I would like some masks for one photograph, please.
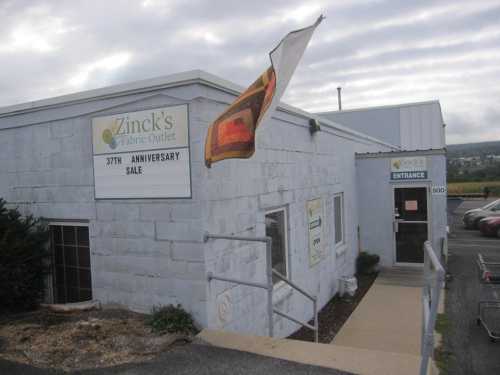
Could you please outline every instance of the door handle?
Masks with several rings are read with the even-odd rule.
[[[393,222],[393,229],[394,233],[398,233],[399,229],[399,223],[405,221],[400,219],[395,219]]]

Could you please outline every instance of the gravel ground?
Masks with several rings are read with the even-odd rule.
[[[144,315],[124,310],[104,310],[88,312],[68,313],[54,313],[42,309],[31,313],[18,315],[0,320],[0,358],[40,367],[68,370],[104,367],[133,362],[142,362],[153,358],[160,353],[166,351],[175,342],[185,337],[181,335],[168,334],[158,335],[151,332],[151,328],[146,325]]]
[[[450,364],[448,373],[455,375],[473,375],[500,374],[500,343],[491,343],[484,329],[476,325],[477,310],[478,286],[475,264],[476,255],[480,251],[484,256],[493,255],[500,256],[500,239],[482,237],[478,231],[464,230],[461,219],[464,212],[469,209],[479,207],[486,203],[482,200],[466,200],[456,208],[451,220],[451,234],[449,240],[449,254],[448,271],[452,277],[447,286],[445,311],[450,322],[450,326],[444,337],[444,349],[452,354],[452,360]],[[496,315],[500,321],[500,310]]]

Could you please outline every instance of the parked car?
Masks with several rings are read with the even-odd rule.
[[[471,229],[478,229],[479,221],[486,217],[493,217],[500,216],[500,198],[488,204],[481,208],[473,209],[466,212],[463,217],[463,221],[466,228]]]
[[[479,229],[482,234],[488,236],[496,236],[500,238],[500,216],[494,216],[492,217],[487,217],[479,221]]]

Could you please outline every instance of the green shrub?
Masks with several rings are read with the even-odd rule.
[[[363,250],[358,256],[356,260],[356,273],[359,275],[371,274],[371,273],[375,272],[375,266],[379,263],[380,257],[376,254],[372,254]]]
[[[45,291],[44,279],[49,269],[47,259],[49,253],[47,247],[48,237],[48,229],[42,225],[40,219],[36,219],[31,215],[23,218],[18,209],[7,209],[5,200],[0,199],[0,312],[14,312],[30,310],[36,308],[42,299]]]
[[[180,305],[175,306],[171,305],[165,306],[154,306],[150,317],[148,318],[147,323],[152,328],[153,332],[160,333],[183,333],[187,334],[194,333],[196,330],[193,319],[190,314],[183,309]]]

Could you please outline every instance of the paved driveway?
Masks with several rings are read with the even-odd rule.
[[[350,375],[345,372],[314,366],[296,363],[284,360],[266,357],[244,352],[197,344],[179,346],[161,355],[152,361],[136,364],[131,364],[102,369],[77,372],[71,374],[88,375],[210,375],[216,374],[225,375],[260,375],[265,374],[288,375]],[[27,366],[8,361],[0,360],[0,375],[62,375],[67,373],[38,369],[31,366]]]
[[[448,265],[448,270],[452,276],[452,281],[448,283],[449,290],[447,292],[445,310],[451,322],[450,332],[445,337],[445,348],[453,353],[455,357],[454,362],[450,369],[449,374],[458,375],[473,375],[500,374],[500,343],[491,343],[485,331],[476,325],[477,308],[476,304],[477,298],[477,276],[474,262],[478,251],[486,256],[494,254],[500,255],[500,239],[482,237],[478,231],[465,230],[461,222],[462,214],[468,209],[479,207],[486,203],[481,200],[468,200],[459,205],[452,216],[451,234],[449,240],[449,249],[450,255]]]

